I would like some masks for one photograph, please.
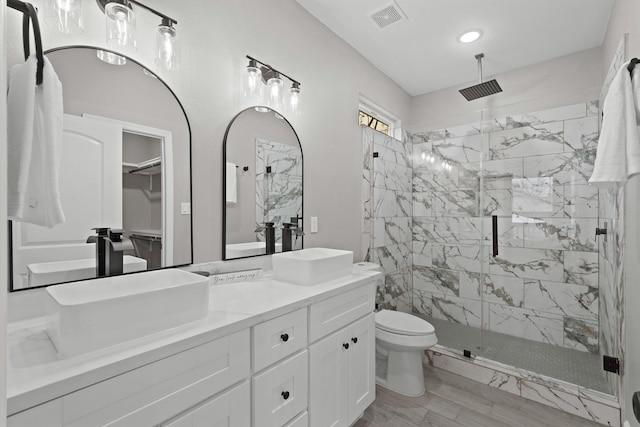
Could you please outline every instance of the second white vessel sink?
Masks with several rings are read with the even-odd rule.
[[[60,357],[71,357],[144,336],[153,333],[162,331],[204,318],[208,313],[209,291],[209,283],[206,277],[178,269],[165,269],[130,275],[117,276],[51,286],[46,288],[49,322],[47,331]]]
[[[296,251],[290,251],[272,255],[272,263],[274,275],[277,279],[300,285],[314,285],[351,274],[353,263],[353,252],[349,251],[325,248],[310,248]]]

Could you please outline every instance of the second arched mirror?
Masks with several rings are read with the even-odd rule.
[[[303,247],[302,217],[303,209],[303,158],[301,145],[296,133],[290,123],[275,111],[265,107],[251,107],[240,112],[229,124],[224,138],[223,209],[223,256],[225,260],[299,249]]]

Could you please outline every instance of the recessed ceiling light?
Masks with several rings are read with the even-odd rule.
[[[477,40],[481,37],[482,33],[480,30],[473,30],[464,33],[458,37],[458,41],[461,43],[469,43],[473,42]]]

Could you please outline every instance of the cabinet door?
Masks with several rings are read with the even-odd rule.
[[[310,361],[310,385],[309,408],[310,427],[339,427],[348,425],[348,405],[347,398],[348,376],[346,369],[346,354],[348,345],[346,331],[341,330],[317,342],[309,347]]]
[[[249,383],[245,382],[239,386],[214,398],[174,421],[163,425],[166,427],[245,427],[250,425],[250,390]]]
[[[349,418],[349,422],[353,422],[375,399],[375,328],[374,313],[356,322],[347,328],[348,336],[348,340],[350,347],[346,353],[348,362],[347,367],[349,382],[348,386]]]

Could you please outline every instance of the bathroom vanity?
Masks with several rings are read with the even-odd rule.
[[[59,356],[45,333],[46,318],[34,318],[12,323],[8,327],[8,425],[12,427],[53,426],[169,426],[174,427],[224,425],[240,427],[255,426],[319,427],[351,425],[375,398],[374,359],[374,307],[375,285],[379,273],[355,270],[345,276],[312,286],[302,286],[274,279],[272,275],[244,282],[210,285],[208,314],[202,320],[66,359]]]

